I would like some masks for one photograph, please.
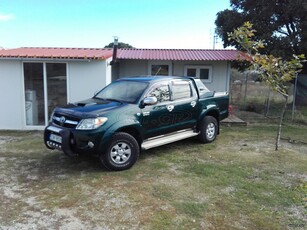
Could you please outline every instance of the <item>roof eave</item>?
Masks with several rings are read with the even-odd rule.
[[[76,58],[58,57],[51,57],[53,58],[47,57],[29,57],[15,56],[8,57],[4,56],[0,56],[0,60],[7,60],[24,61],[63,61],[70,62],[74,61],[83,62],[89,62],[92,60],[104,60],[106,59],[101,59],[95,58],[97,59],[89,58]]]

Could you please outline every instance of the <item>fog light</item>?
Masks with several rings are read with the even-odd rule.
[[[94,147],[94,143],[90,141],[89,140],[88,145],[91,149],[92,148]]]
[[[52,143],[48,141],[47,140],[47,145],[51,148],[53,148]]]

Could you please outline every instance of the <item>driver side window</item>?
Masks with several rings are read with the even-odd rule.
[[[157,98],[158,102],[159,103],[163,102],[170,101],[170,93],[169,86],[167,85],[161,85],[151,91],[149,94],[149,96],[153,96]]]

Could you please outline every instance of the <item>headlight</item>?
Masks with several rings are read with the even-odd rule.
[[[109,118],[103,117],[97,117],[99,118],[95,118],[83,119],[76,128],[76,129],[81,130],[90,130],[95,129],[103,125],[108,119]]]

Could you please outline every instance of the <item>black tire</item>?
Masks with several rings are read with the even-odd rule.
[[[102,163],[107,169],[116,171],[125,170],[131,168],[136,162],[139,156],[140,150],[139,144],[138,143],[134,137],[127,133],[121,132],[117,132],[119,133],[114,134],[107,149],[104,153],[100,155],[100,159]]]
[[[210,116],[206,116],[202,121],[199,127],[199,129],[200,133],[198,137],[200,141],[204,143],[208,143],[212,142],[216,139],[218,132],[218,123],[216,119],[214,117]]]

